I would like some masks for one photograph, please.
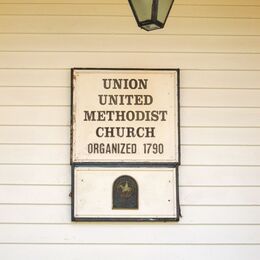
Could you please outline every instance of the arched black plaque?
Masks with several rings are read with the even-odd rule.
[[[119,177],[114,181],[113,186],[113,209],[138,209],[138,185],[134,178],[131,178],[133,177],[126,175],[124,175]]]

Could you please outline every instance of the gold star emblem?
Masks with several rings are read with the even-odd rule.
[[[131,192],[132,190],[131,186],[130,188],[129,186],[127,180],[126,183],[124,185],[120,185],[120,186],[122,193]]]

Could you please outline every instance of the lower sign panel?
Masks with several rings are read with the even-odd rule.
[[[178,211],[178,205],[177,176],[177,170],[172,168],[111,168],[94,168],[81,166],[73,168],[73,197],[72,201],[73,207],[72,219],[75,221],[178,221],[179,216]]]

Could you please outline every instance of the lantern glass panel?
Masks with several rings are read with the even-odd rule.
[[[151,20],[152,12],[152,10],[153,0],[131,0],[131,2],[138,18],[139,22],[142,22],[147,20]]]
[[[155,30],[161,28],[157,25],[152,23],[151,24],[143,25],[142,28],[148,31],[150,31]]]
[[[158,3],[158,13],[157,20],[162,23],[164,24],[166,21],[167,16],[171,8],[172,3],[173,5],[173,0],[159,0]]]

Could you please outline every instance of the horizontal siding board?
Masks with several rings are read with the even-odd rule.
[[[214,127],[212,126],[221,127],[259,127],[260,125],[259,117],[260,109],[246,108],[181,108],[181,126],[191,127],[200,126],[207,126]]]
[[[231,225],[238,224],[260,224],[260,207],[258,206],[253,207],[251,206],[240,207],[238,206],[207,206],[199,207],[201,206],[182,206],[181,209],[182,217],[180,221],[181,224],[227,224]]]
[[[53,204],[51,205],[60,204],[65,204],[70,205],[70,194],[71,188],[68,186],[33,186],[27,185],[23,186],[15,185],[0,185],[0,204]]]
[[[61,243],[65,244],[76,243],[99,243],[110,244],[112,243],[123,244],[127,243],[132,244],[140,244],[144,243],[148,244],[162,244],[166,243],[179,244],[187,243],[188,244],[202,244],[200,243],[219,244],[227,243],[234,244],[239,244],[243,243],[248,244],[260,242],[260,226],[254,226],[188,226],[159,224],[155,226],[140,224],[134,228],[126,224],[114,225],[105,224],[103,225],[82,225],[78,224],[70,225],[46,225],[42,229],[40,225],[15,225],[1,224],[0,242],[11,243]],[[112,231],[113,236],[110,235]]]
[[[185,35],[149,35],[149,38],[145,35],[137,35],[133,36],[125,35],[100,35],[96,34],[90,35],[84,35],[51,34],[47,35],[35,34],[0,34],[0,51],[69,51],[84,51],[119,52],[117,51],[126,52],[197,52],[238,53],[260,53],[260,37],[232,36],[207,36]]]
[[[7,87],[2,87],[0,90],[0,105],[27,105],[33,105],[37,106],[44,105],[52,105],[59,106],[70,105],[70,89],[66,88],[51,88],[51,89],[43,87],[42,88],[38,87],[39,88],[31,87],[11,87],[13,88]]]
[[[241,88],[245,89],[252,88],[260,89],[260,84],[259,86],[260,79],[260,75],[259,71],[236,71],[228,70],[230,71],[212,70],[214,71],[206,70],[181,70],[181,81],[180,83],[181,87],[194,88]]]
[[[260,206],[260,187],[180,187],[180,203],[185,206],[190,205],[219,205],[256,206],[256,205]],[[70,205],[70,199],[69,195],[71,190],[71,186],[44,186],[22,185],[0,185],[0,204],[65,204]],[[4,195],[8,193],[8,197]]]
[[[1,16],[0,19],[0,33],[74,33],[119,33],[140,34],[145,33],[137,27],[133,17],[103,17],[81,16],[68,16],[64,17],[54,16],[48,16],[48,20],[43,16],[16,16],[15,19],[11,16]],[[194,35],[198,34],[215,35],[259,35],[260,19],[233,19],[225,18],[221,19],[217,18],[190,18],[170,17],[167,22],[167,27],[161,32],[155,32],[158,34],[190,34]]]
[[[13,164],[11,163],[18,164],[47,164],[69,164],[70,160],[70,149],[69,145],[11,145],[0,145],[0,163],[7,164]]]
[[[182,155],[181,163],[184,165],[260,165],[260,160],[259,162],[260,154],[260,146],[256,147],[252,147],[240,146],[241,147],[233,146],[227,146],[223,147],[219,146],[186,146],[181,149]]]
[[[51,70],[47,69],[43,70],[33,69],[26,70],[22,69],[11,69],[13,70],[5,69],[0,69],[0,79],[1,77],[0,85],[1,87],[10,86],[17,87],[15,86],[30,87],[35,87],[33,86],[42,87],[69,87],[70,83],[70,70]]]
[[[182,217],[179,224],[182,225],[199,224],[203,225],[204,224],[232,224],[230,225],[238,224],[242,225],[251,224],[260,224],[260,206],[253,207],[251,206],[211,206],[182,206],[181,209],[182,213]],[[21,223],[59,224],[71,224],[71,209],[70,205],[0,205],[0,223],[13,224]]]
[[[249,205],[256,206],[254,205],[260,206],[260,187],[189,187],[185,188],[180,188],[180,198],[181,204],[186,205]]]
[[[170,14],[173,17],[177,16],[178,17],[212,17],[210,18],[217,17],[221,18],[230,17],[237,17],[241,19],[246,18],[259,18],[260,16],[260,7],[247,5],[241,6],[236,6],[218,5],[220,6],[212,5],[207,5],[203,6],[197,5],[180,5],[176,4],[175,6],[174,4]]]
[[[118,53],[86,52],[82,53],[74,52],[55,52],[51,53],[37,52],[28,52],[24,53],[18,52],[0,52],[0,68],[4,69],[11,68],[37,68],[41,69],[45,68],[66,69],[73,67],[100,67],[100,63],[104,67],[112,68],[117,67],[125,68],[132,67],[157,68],[163,68],[168,67],[184,69],[219,69],[228,70],[232,69],[241,70],[260,70],[260,54],[220,54],[198,53]],[[158,59],[162,60],[162,63],[158,63]],[[137,60],[139,61],[137,66]]]
[[[0,143],[3,144],[70,144],[70,127],[66,126],[67,127],[48,127],[36,126],[38,127],[30,126],[0,126]]]
[[[113,4],[77,4],[39,4],[35,5],[27,4],[1,4],[0,14],[7,15],[75,15],[80,16],[78,15],[86,16],[90,15],[95,16],[133,16],[129,5],[125,2],[126,3],[122,2],[117,5]],[[250,6],[202,6],[196,5],[198,6],[181,5],[175,4],[172,9],[170,16],[175,17],[228,17],[251,18],[260,18],[260,7]]]
[[[181,88],[240,88],[249,89],[251,88],[260,89],[259,81],[260,83],[260,75],[259,71],[226,71],[218,70],[220,71],[212,70],[198,70],[181,70]],[[70,87],[70,70],[68,69],[57,70],[53,69],[0,69],[0,75],[1,79],[0,86],[7,86],[38,87],[60,87]],[[100,64],[98,67],[102,67]]]
[[[181,106],[193,106],[204,107],[202,106],[211,107],[260,107],[260,90],[252,90],[240,89],[236,90],[224,89],[184,89],[180,91],[181,97]]]
[[[181,143],[187,145],[215,145],[213,144],[220,145],[260,145],[260,128],[196,128],[191,127],[187,128],[181,128]]]
[[[21,165],[0,165],[0,184],[11,184],[34,185],[71,185],[71,167],[68,165]]]
[[[71,223],[71,205],[0,205],[0,212],[1,210],[0,219],[0,223],[39,223],[43,224],[50,223],[48,224],[55,223],[63,224],[67,223],[67,224]]]
[[[70,16],[74,15],[79,16],[122,16],[128,16],[132,15],[131,10],[129,5],[123,2],[122,2],[117,5],[113,4],[109,4],[104,3],[101,5],[100,3],[96,4],[91,3],[75,4],[59,4],[55,3],[47,4],[15,4],[17,5],[9,4],[1,4],[1,8],[0,15],[59,15]]]
[[[46,125],[67,126],[70,124],[70,107],[0,107],[0,125],[14,125],[12,126],[19,125]]]
[[[245,166],[241,167],[237,166],[180,166],[180,176],[179,180],[181,186],[260,186],[260,166],[256,167]]]
[[[162,259],[166,260],[179,259],[190,259],[191,255],[193,260],[201,260],[203,255],[203,259],[220,260],[218,259],[227,260],[233,259],[240,260],[247,259],[249,255],[251,260],[258,260],[259,256],[259,245],[245,245],[241,246],[233,245],[165,245],[161,244],[155,245],[116,245],[118,244],[110,245],[68,245],[70,244],[62,245],[25,245],[27,244],[19,245],[6,244],[0,246],[2,254],[5,255],[5,260],[19,259],[22,254],[27,260],[33,260],[36,258],[39,260],[53,259],[54,254],[57,259],[70,260],[72,255],[74,259],[82,259],[82,255],[86,258],[91,258],[92,260],[109,259],[116,259],[119,255],[123,255],[125,260],[132,260],[130,259],[142,260],[149,257],[151,259],[157,260]]]

